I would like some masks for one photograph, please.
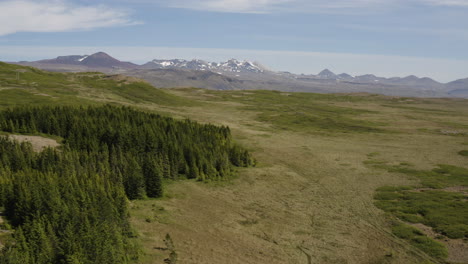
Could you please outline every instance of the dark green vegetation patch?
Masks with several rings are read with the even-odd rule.
[[[247,105],[247,110],[260,112],[258,119],[263,122],[268,122],[273,124],[280,129],[309,132],[314,131],[320,131],[346,133],[385,132],[381,127],[385,125],[385,123],[369,121],[357,118],[359,116],[376,113],[368,110],[347,107],[335,106],[329,102],[353,102],[363,100],[362,98],[351,96],[323,94],[301,93],[285,93],[273,91],[261,91],[250,91],[243,93],[226,91],[221,94],[217,93],[212,95],[221,96],[230,101],[236,101]]]
[[[139,249],[132,242],[133,233],[129,224],[127,198],[133,199],[161,196],[163,191],[162,179],[192,178],[200,180],[221,179],[230,176],[234,166],[249,166],[253,164],[250,154],[233,142],[229,128],[199,124],[188,120],[182,121],[137,111],[127,107],[102,106],[98,107],[24,107],[9,109],[0,112],[0,130],[12,133],[45,134],[58,136],[64,139],[60,150],[50,149],[35,154],[30,144],[13,142],[4,137],[0,137],[0,205],[5,207],[5,215],[14,230],[14,242],[8,243],[0,254],[0,263],[110,263],[129,263],[137,260]]]
[[[453,239],[468,238],[468,196],[464,193],[459,191],[468,186],[468,169],[450,165],[440,165],[432,170],[419,170],[412,168],[410,164],[402,164],[395,166],[390,166],[383,162],[376,162],[371,159],[366,164],[385,169],[391,172],[403,173],[415,177],[420,180],[421,185],[417,187],[404,186],[398,187],[385,186],[377,189],[374,197],[376,206],[381,209],[392,214],[403,221],[411,223],[421,223],[431,227],[437,232]],[[393,229],[393,233],[399,237],[407,240],[413,245],[423,250],[428,254],[435,257],[442,258],[447,257],[447,250],[439,243],[426,236],[416,228],[401,224],[397,224]],[[452,189],[442,190],[440,189],[453,187]]]
[[[410,242],[415,247],[420,249],[425,252],[429,255],[433,257],[442,259],[448,256],[447,250],[444,245],[440,243],[429,238],[416,228],[403,224],[399,224],[392,227],[392,232],[398,237],[406,240]]]
[[[404,173],[416,177],[421,180],[421,183],[423,187],[438,189],[454,186],[468,186],[468,169],[461,167],[454,166],[450,165],[439,165],[439,167],[432,170],[418,170],[411,168],[407,166],[393,166],[387,167],[389,172],[395,172]]]
[[[428,190],[420,191],[413,190],[387,191],[378,190],[374,198],[377,200],[375,203],[377,207],[387,212],[390,212],[402,220],[413,223],[422,223],[433,228],[437,231],[451,238],[459,238],[468,237],[468,209],[467,196],[460,193],[449,192],[445,191]]]
[[[458,153],[458,154],[464,156],[468,156],[468,150],[463,150],[459,152]]]

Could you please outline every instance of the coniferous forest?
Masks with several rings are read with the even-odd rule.
[[[249,166],[254,164],[249,152],[234,143],[228,127],[200,124],[187,120],[182,121],[134,110],[128,107],[108,106],[97,107],[25,107],[9,109],[0,112],[0,130],[11,133],[44,134],[53,135],[64,139],[59,149],[48,148],[40,152],[34,152],[31,144],[12,141],[5,137],[0,137],[0,206],[4,207],[4,215],[13,231],[12,240],[0,252],[0,263],[130,263],[137,262],[140,250],[131,238],[136,235],[129,224],[128,199],[139,199],[163,196],[163,180],[185,179],[209,180],[223,179],[231,174],[234,166]]]

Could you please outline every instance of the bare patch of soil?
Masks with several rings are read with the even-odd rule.
[[[8,137],[15,140],[20,142],[24,142],[26,141],[31,143],[34,151],[39,152],[48,147],[52,147],[54,148],[59,146],[60,145],[56,140],[39,136],[35,136],[17,135],[9,135]]]
[[[0,239],[2,238],[2,236],[10,234],[11,232],[10,230],[6,230],[1,228],[1,227],[4,223],[4,221],[2,217],[2,212],[0,212]],[[2,242],[2,240],[0,240],[0,251],[4,246]]]

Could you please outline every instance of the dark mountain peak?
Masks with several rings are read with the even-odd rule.
[[[370,83],[375,83],[379,82],[386,81],[386,79],[381,77],[378,77],[373,74],[365,74],[363,75],[357,76],[356,75],[355,80],[359,82]]]
[[[406,85],[410,85],[429,86],[434,86],[439,85],[441,84],[432,79],[427,77],[420,78],[414,75],[410,75],[403,78],[395,77],[387,79],[386,81],[393,84]]]
[[[113,63],[119,63],[120,61],[112,57],[106,53],[102,52],[98,52],[86,57],[82,62],[82,64],[87,65],[99,65]]]
[[[412,81],[417,80],[418,80],[420,79],[416,76],[414,75],[411,75],[407,76],[401,79],[404,80],[414,80]]]
[[[338,75],[337,76],[341,79],[351,79],[354,77],[346,73],[342,73]]]
[[[110,55],[104,52],[100,51],[101,52],[97,52],[89,56],[92,57],[111,57]]]
[[[427,77],[423,77],[419,79],[425,83],[429,83],[440,84],[440,83],[436,81],[431,78]]]
[[[123,62],[112,57],[106,53],[104,52],[98,52],[93,54],[82,59],[80,64],[83,65],[90,67],[94,67],[115,68],[134,68],[138,66],[134,64],[129,62]]]
[[[460,79],[450,82],[445,86],[449,89],[450,89],[449,94],[452,96],[464,98],[468,98],[468,78],[464,78],[466,79]]]
[[[464,78],[466,79],[460,79],[447,83],[446,87],[447,86],[450,89],[455,89],[464,90],[467,94],[468,92],[468,78]]]
[[[377,79],[378,77],[373,74],[363,74],[365,75],[361,75],[354,77],[357,79],[363,81],[373,81]]]
[[[468,84],[468,78],[464,78],[466,79],[460,79],[447,83],[450,85],[466,84]]]
[[[333,73],[333,72],[328,69],[325,69],[321,71],[318,75],[319,77],[326,78],[335,78],[336,76],[337,75]]]
[[[378,78],[373,74],[366,74],[362,75],[358,76],[358,77],[367,78]]]
[[[93,59],[108,60],[112,60],[119,61],[108,54],[104,52],[98,52],[88,56],[87,57],[86,59]]]

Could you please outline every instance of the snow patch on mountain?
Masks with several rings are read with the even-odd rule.
[[[196,70],[205,71],[207,70],[215,72],[222,72],[245,73],[262,73],[266,71],[266,69],[260,65],[256,63],[249,61],[239,61],[235,59],[231,59],[225,62],[208,62],[201,60],[194,59],[190,61],[178,59],[170,60],[158,60],[156,59],[144,65],[144,68],[163,69],[181,69]]]
[[[84,56],[76,61],[81,62],[90,56],[86,55]]]

